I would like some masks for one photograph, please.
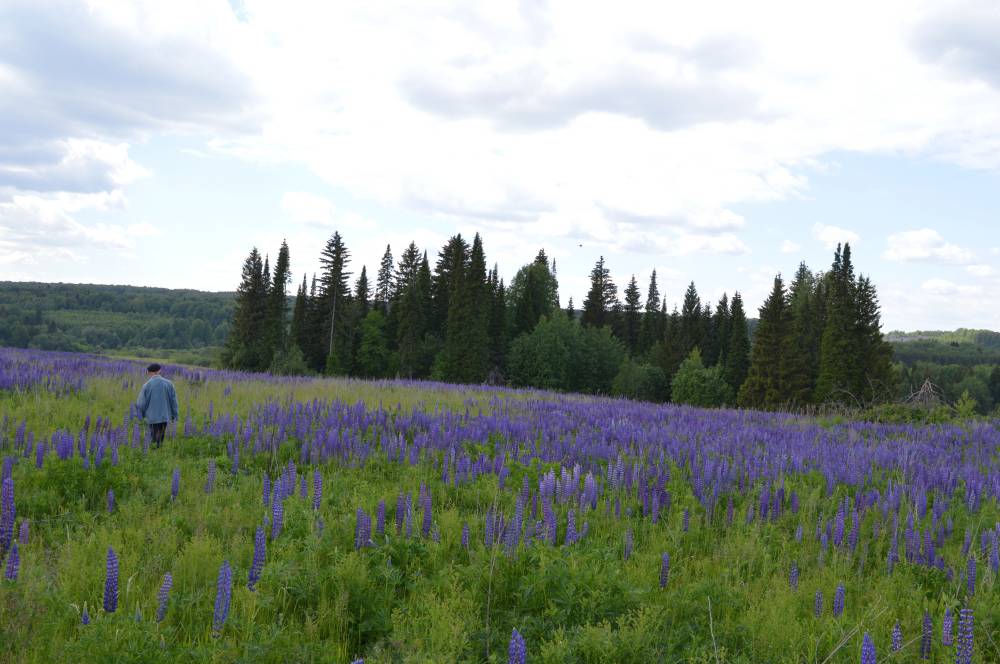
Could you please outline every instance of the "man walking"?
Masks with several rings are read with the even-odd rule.
[[[143,386],[139,394],[137,405],[140,415],[148,422],[152,444],[158,448],[162,443],[168,422],[175,421],[179,418],[179,407],[175,389],[172,383],[160,375],[161,365],[154,363],[147,368],[149,379]]]

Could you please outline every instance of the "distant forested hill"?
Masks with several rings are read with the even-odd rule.
[[[886,334],[886,339],[893,344],[895,360],[909,366],[918,362],[927,362],[968,366],[983,364],[1000,364],[1000,331],[962,329],[952,331],[927,331],[905,332],[894,331]]]
[[[21,282],[0,282],[0,345],[58,350],[105,352],[159,357],[187,362],[214,363],[227,335],[233,308],[234,294],[128,286]]]

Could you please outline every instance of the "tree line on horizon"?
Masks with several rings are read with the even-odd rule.
[[[321,273],[301,279],[289,308],[287,290],[292,282],[289,248],[283,241],[273,265],[253,247],[243,264],[230,332],[221,359],[228,368],[289,374],[314,373],[372,378],[397,377],[463,383],[505,384],[710,406],[733,405],[765,409],[796,408],[825,403],[867,405],[895,396],[891,346],[882,336],[877,291],[868,277],[855,275],[849,244],[837,247],[830,270],[814,273],[802,262],[788,286],[779,273],[761,309],[753,340],[740,293],[724,294],[714,306],[700,298],[693,282],[687,288],[680,308],[668,309],[653,270],[644,298],[633,274],[620,297],[603,256],[590,272],[590,288],[579,310],[570,298],[565,309],[561,308],[556,263],[542,250],[506,284],[496,264],[488,270],[482,239],[477,233],[471,244],[458,233],[447,241],[432,266],[427,253],[411,242],[397,259],[387,245],[372,284],[364,265],[352,283],[351,255],[339,232],[334,232],[320,252]]]

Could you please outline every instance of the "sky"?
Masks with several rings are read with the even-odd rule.
[[[387,243],[397,256],[412,239],[433,258],[450,235],[482,233],[488,260],[508,279],[542,247],[557,263],[562,301],[583,302],[592,264],[602,255],[621,289],[634,274],[643,293],[653,268],[671,306],[693,279],[704,301],[739,290],[753,313],[779,273],[789,277],[802,260],[815,270],[828,269],[837,242],[851,242],[857,269],[871,277],[879,289],[884,329],[1000,328],[1000,3],[919,0],[706,2],[693,3],[548,1],[383,3],[282,0],[4,1],[0,2],[0,280],[127,284],[208,290],[235,290],[243,259],[253,245],[273,257],[286,238],[296,279],[317,270],[319,250],[335,230],[344,235],[356,274],[365,264],[373,274]]]

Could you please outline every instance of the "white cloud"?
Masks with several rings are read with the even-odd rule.
[[[856,233],[850,230],[831,225],[816,223],[813,227],[813,235],[828,249],[834,249],[838,244],[859,242],[860,236]]]
[[[975,276],[982,277],[987,277],[995,275],[997,272],[992,266],[984,264],[973,264],[966,267],[967,272]]]
[[[931,295],[973,295],[981,292],[981,287],[970,285],[958,284],[942,278],[932,278],[923,282],[921,286],[922,290]]]
[[[281,198],[281,206],[292,222],[331,228],[339,228],[372,229],[376,227],[376,223],[372,220],[354,212],[339,213],[332,201],[324,197],[306,192],[286,192]]]
[[[142,222],[128,225],[126,231],[129,237],[139,238],[160,236],[161,234],[160,230],[148,222]]]
[[[887,247],[883,255],[887,260],[900,261],[937,261],[962,264],[967,263],[973,259],[973,253],[969,250],[947,242],[937,231],[929,228],[890,234],[887,239]]]
[[[781,253],[788,254],[795,254],[801,250],[801,245],[793,241],[785,239],[782,243],[780,249]]]

